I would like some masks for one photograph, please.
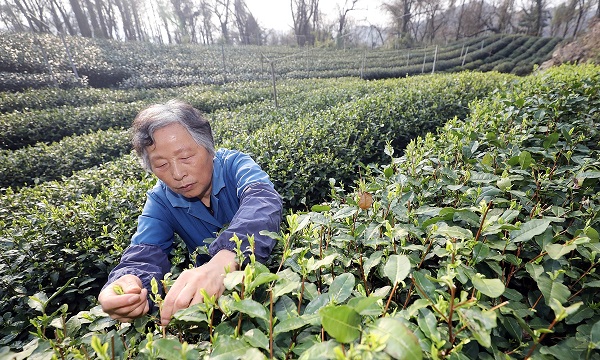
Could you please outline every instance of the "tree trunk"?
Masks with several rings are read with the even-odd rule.
[[[577,3],[579,4],[579,8],[577,12],[577,17],[575,27],[573,31],[573,37],[576,37],[578,34],[582,19],[586,11],[586,7],[585,0],[578,0]]]
[[[22,23],[20,18],[17,16],[13,10],[13,8],[7,5],[4,11],[0,12],[0,15],[5,26],[10,29],[12,24],[13,31],[22,32],[26,31],[26,26]]]
[[[78,0],[69,0],[79,28],[81,35],[84,37],[92,38],[92,31],[88,22],[87,18],[80,5]]]
[[[127,6],[127,2],[120,0],[115,0],[115,3],[121,15],[123,27],[124,34],[126,40],[135,40],[135,32],[132,24],[131,15]]]
[[[90,0],[84,0],[87,11],[88,17],[90,21],[93,32],[94,37],[98,37],[99,38],[103,37],[103,34],[100,28],[98,20],[96,13],[95,8]]]
[[[315,17],[318,12],[318,0],[290,0],[290,6],[292,14],[294,27],[298,46],[302,47],[308,44],[314,45],[314,38],[312,34],[311,20]]]
[[[69,17],[65,10],[57,1],[58,0],[52,0],[51,5],[54,12],[54,9],[58,10],[62,18],[62,23],[66,29],[69,35],[74,36],[77,34],[76,30],[74,29]]]
[[[95,7],[100,27],[100,30],[104,38],[109,38],[109,34],[106,20],[104,14],[102,4],[102,0],[96,0],[95,3]]]
[[[143,25],[140,18],[139,13],[139,8],[135,2],[132,2],[130,8],[129,8],[133,18],[133,23],[137,40],[144,41],[146,37],[145,31],[143,29]]]
[[[535,20],[534,24],[535,28],[535,35],[537,36],[541,36],[542,34],[542,29],[544,26],[544,20],[543,18],[544,14],[543,10],[544,10],[542,2],[544,0],[535,0]]]
[[[37,18],[33,9],[28,6],[30,5],[26,2],[22,2],[19,0],[15,0],[15,4],[22,14],[26,19],[29,25],[31,31],[40,33],[43,32],[49,32],[48,28],[40,14],[40,18]]]

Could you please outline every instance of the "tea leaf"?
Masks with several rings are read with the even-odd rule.
[[[354,276],[350,273],[345,273],[336,277],[332,283],[329,289],[330,300],[338,304],[344,302],[351,294],[355,284],[355,280]]]
[[[535,236],[542,234],[548,227],[551,222],[551,219],[533,219],[521,225],[521,227],[517,230],[511,231],[510,235],[513,242],[521,242],[531,240]]]
[[[387,278],[391,280],[394,285],[402,281],[407,277],[410,272],[411,266],[410,261],[408,257],[404,255],[391,255],[386,263],[384,267],[384,273]]]
[[[262,304],[254,300],[250,299],[245,299],[240,301],[234,301],[229,304],[231,310],[236,310],[240,312],[244,313],[252,317],[257,317],[268,321],[269,316],[268,312]]]
[[[484,294],[492,298],[496,298],[500,296],[504,293],[505,287],[500,279],[486,279],[480,274],[476,274],[472,279],[473,286],[479,291]]]
[[[323,327],[327,333],[341,343],[349,343],[357,339],[360,335],[360,326],[361,316],[353,309],[346,305],[341,305],[339,306],[331,306],[323,308],[319,311],[319,313]]]
[[[417,337],[399,320],[393,318],[385,317],[377,320],[370,328],[370,332],[378,335],[382,337],[387,337],[385,352],[394,359],[409,360],[419,360],[423,358],[423,354]]]

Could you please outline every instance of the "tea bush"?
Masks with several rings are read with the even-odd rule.
[[[332,85],[326,97],[324,89],[293,94],[283,98],[281,102],[300,105],[276,109],[269,104],[261,108],[260,103],[244,105],[244,113],[253,113],[248,108],[256,110],[255,117],[261,119],[261,113],[272,122],[254,124],[249,116],[247,123],[224,112],[215,112],[214,129],[221,146],[239,149],[253,155],[271,176],[279,191],[285,198],[287,208],[304,207],[319,196],[326,196],[330,176],[349,184],[357,178],[360,165],[378,159],[386,137],[396,137],[395,145],[400,147],[410,138],[433,128],[445,118],[467,113],[468,100],[487,94],[512,77],[498,74],[463,74],[437,78],[429,77],[368,82],[353,80],[327,80],[322,83]],[[2,284],[28,284],[40,278],[37,288],[7,285],[0,293],[0,312],[10,314],[3,325],[7,330],[3,333],[16,347],[29,329],[27,319],[35,313],[27,307],[28,298],[40,290],[49,293],[64,286],[64,291],[54,297],[54,301],[64,304],[70,312],[85,306],[84,302],[93,302],[99,290],[101,280],[118,260],[117,253],[126,246],[135,227],[135,220],[143,204],[145,191],[154,183],[151,177],[143,177],[135,161],[124,160],[98,168],[99,174],[92,170],[78,173],[64,183],[52,182],[18,190],[9,189],[0,199],[6,211],[0,212],[0,245],[6,256],[2,261],[7,270],[0,280]],[[98,261],[88,262],[92,255],[102,257]],[[60,265],[53,265],[62,258],[71,259]],[[431,89],[440,89],[443,93],[430,93]],[[57,269],[49,275],[47,268]],[[42,257],[48,257],[48,263],[42,262]],[[93,274],[93,281],[84,274]],[[47,311],[58,310],[51,305]]]
[[[48,181],[27,187],[5,189],[0,195],[0,225],[6,226],[37,209],[40,203],[48,203],[56,206],[63,207],[70,203],[76,203],[87,196],[95,196],[105,188],[116,182],[137,181],[143,178],[144,173],[136,157],[132,155],[125,155],[117,159],[83,170],[71,172],[71,176],[61,178],[60,180]]]
[[[372,90],[372,86],[357,79],[315,81],[311,83],[299,81],[292,85],[283,84],[280,95],[281,109],[274,110],[271,100],[264,100],[265,89],[245,87],[222,86],[199,93],[182,91],[179,97],[203,110],[214,111],[209,116],[212,121],[216,138],[236,137],[240,133],[251,133],[268,123],[276,123],[282,119],[316,111],[359,97]],[[58,179],[63,176],[69,176],[74,171],[97,165],[128,152],[130,148],[126,130],[101,130],[94,133],[68,137],[50,145],[41,143],[12,151],[0,150],[0,186],[17,188],[25,185]],[[165,101],[169,99],[158,97],[163,92],[154,99],[158,101]]]
[[[384,146],[389,160],[361,168],[362,175],[351,188],[330,179],[328,201],[312,206],[310,211],[288,213],[282,233],[270,235],[278,240],[277,250],[267,267],[254,263],[225,277],[226,292],[217,300],[206,298],[204,303],[176,313],[168,328],[157,326],[155,312],[129,325],[117,325],[96,307],[78,313],[56,305],[77,287],[70,286],[32,296],[29,305],[39,315],[31,319],[34,337],[20,353],[5,347],[0,352],[6,356],[45,356],[95,358],[272,358],[325,359],[347,358],[462,359],[528,358],[565,359],[600,359],[598,340],[600,333],[597,286],[600,198],[600,113],[600,70],[593,66],[565,66],[512,83],[471,105],[468,118],[450,120],[436,131],[410,141],[402,156],[396,157],[392,145]],[[131,216],[109,217],[108,227],[125,217],[129,221],[110,228],[121,239],[110,246],[127,241],[122,231],[131,225]],[[16,328],[11,312],[4,323]],[[111,195],[101,198],[120,201]]]
[[[196,85],[218,85],[232,82],[255,81],[271,81],[273,74],[278,80],[293,79],[361,76],[365,79],[380,79],[421,74],[424,60],[427,74],[432,71],[435,48],[438,60],[454,64],[452,68],[448,66],[436,67],[437,71],[483,70],[479,67],[494,60],[510,59],[518,43],[529,41],[530,37],[523,35],[508,36],[493,35],[460,41],[443,46],[401,50],[353,48],[349,49],[316,48],[300,51],[293,47],[247,46],[201,46],[189,44],[165,45],[134,42],[121,42],[93,39],[65,38],[83,83],[93,87],[130,89],[169,88]],[[24,91],[28,88],[38,88],[54,86],[47,66],[43,60],[40,48],[30,34],[0,35],[0,71],[4,71],[12,81],[6,84],[0,84],[0,88],[12,91]],[[75,78],[61,39],[45,35],[38,38],[44,48],[60,88],[72,88]],[[539,57],[551,54],[553,47],[542,47],[546,52]],[[463,65],[461,60],[465,49],[470,49]],[[534,63],[534,58],[528,58],[530,63]],[[39,78],[39,84],[35,83],[34,78]],[[524,48],[518,52],[527,52]]]
[[[0,187],[12,187],[17,188],[27,184],[31,185],[47,181],[59,179],[63,176],[69,176],[75,171],[93,167],[121,156],[131,151],[130,141],[126,130],[117,130],[110,129],[80,136],[67,137],[58,142],[48,145],[41,143],[23,148],[14,151],[0,150]]]
[[[516,78],[496,73],[475,74],[450,74],[381,81],[373,85],[373,93],[334,108],[294,119],[290,122],[280,121],[249,135],[241,141],[242,149],[252,154],[255,158],[274,179],[275,184],[286,202],[293,209],[324,199],[328,193],[328,179],[334,178],[343,183],[352,183],[358,176],[359,165],[382,161],[385,157],[383,150],[386,141],[390,140],[398,152],[414,137],[434,129],[446,120],[455,116],[463,118],[468,114],[469,101],[486,96],[499,86]]]

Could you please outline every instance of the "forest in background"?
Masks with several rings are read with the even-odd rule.
[[[441,44],[466,38],[497,34],[519,34],[568,38],[575,38],[583,31],[594,17],[600,16],[600,4],[598,0],[569,0],[553,2],[545,0],[395,0],[385,1],[382,6],[390,21],[385,25],[362,25],[353,16],[353,12],[366,4],[368,0],[338,0],[337,13],[327,21],[321,11],[318,0],[288,0],[292,13],[293,28],[287,34],[260,26],[261,20],[250,11],[245,0],[1,0],[0,5],[0,32],[28,32],[130,41],[146,41],[163,44],[180,44],[184,43],[203,44],[278,45],[309,46],[321,45],[342,47],[355,46],[406,48],[428,44]]]

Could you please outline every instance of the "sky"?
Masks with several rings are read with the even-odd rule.
[[[293,25],[292,17],[290,7],[290,0],[246,0],[247,6],[258,22],[264,28],[284,32],[292,29]],[[348,13],[348,17],[353,19],[356,25],[376,25],[381,26],[385,25],[387,21],[387,17],[381,8],[382,0],[359,0],[355,6],[355,10]],[[319,5],[320,11],[324,14],[326,23],[333,21],[338,17],[339,9],[344,7],[345,0],[319,0]],[[349,5],[352,2],[348,0]]]

